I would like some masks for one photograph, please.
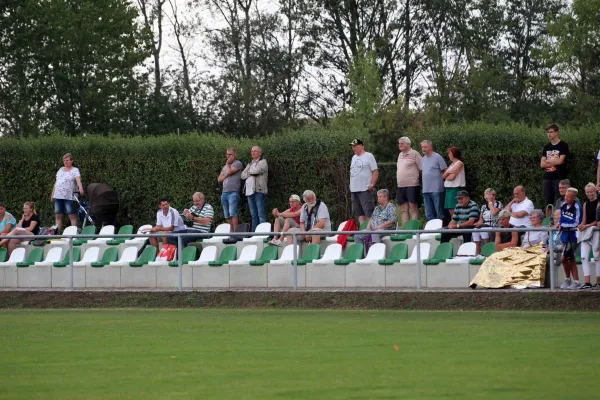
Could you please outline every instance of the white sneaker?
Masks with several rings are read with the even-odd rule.
[[[581,286],[580,282],[575,280],[576,281],[572,281],[571,285],[567,288],[571,290],[576,290],[580,288]]]
[[[572,283],[570,278],[566,278],[564,282],[560,287],[562,289],[567,289],[571,286],[571,282]]]

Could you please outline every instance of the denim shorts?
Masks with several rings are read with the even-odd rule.
[[[223,192],[221,196],[221,202],[223,209],[225,218],[228,219],[232,217],[236,217],[238,214],[238,207],[240,196],[239,192]]]
[[[71,215],[76,214],[76,212],[75,201],[71,200],[59,199],[54,199],[54,202],[55,214],[64,214]]]

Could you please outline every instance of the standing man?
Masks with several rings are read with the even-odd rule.
[[[373,190],[378,179],[379,172],[375,158],[371,153],[364,151],[364,145],[362,139],[355,139],[350,143],[355,154],[352,158],[350,170],[350,187],[353,215],[358,218],[360,225],[372,215],[374,208]]]
[[[189,209],[185,209],[183,213],[184,217],[190,222],[189,227],[186,231],[186,233],[206,233],[210,232],[214,212],[213,208],[210,204],[206,203],[204,194],[200,192],[195,192],[192,197],[194,205]],[[183,237],[183,247],[187,246],[188,243],[197,239],[196,237]]]
[[[535,208],[532,201],[527,198],[525,188],[522,186],[517,186],[513,191],[514,198],[507,205],[504,209],[511,213],[509,224],[515,227],[525,227],[530,228],[532,225],[530,220],[530,216]]]
[[[428,140],[424,140],[421,144],[423,156],[421,164],[422,176],[423,198],[426,218],[428,221],[434,219],[444,219],[444,187],[443,172],[447,169],[447,165],[443,157],[439,154],[433,151],[432,142]]]
[[[245,168],[241,175],[241,179],[245,179],[245,193],[248,199],[248,203],[252,219],[252,231],[254,231],[259,224],[266,222],[265,199],[267,193],[268,171],[267,161],[262,158],[262,149],[255,145],[251,150],[252,161]]]
[[[544,146],[540,164],[540,167],[545,169],[543,184],[544,207],[553,203],[559,196],[558,186],[561,180],[567,178],[567,159],[569,151],[568,144],[559,138],[559,127],[555,124],[549,124],[546,128],[546,133],[550,142]]]
[[[418,209],[418,201],[420,186],[421,167],[422,157],[417,151],[411,148],[411,140],[407,137],[401,137],[398,141],[398,145],[400,151],[397,162],[397,187],[396,198],[397,202],[400,206],[402,217],[402,222],[403,226],[409,219],[419,220]]]
[[[243,165],[240,161],[236,159],[237,155],[237,150],[233,147],[229,147],[226,152],[226,163],[221,172],[218,178],[218,182],[223,184],[223,188],[221,198],[221,203],[224,211],[224,215],[231,227],[231,232],[234,232],[239,222],[238,219],[238,209],[240,194],[241,180],[241,176]]]
[[[170,206],[170,201],[166,198],[161,198],[159,201],[159,209],[156,216],[157,220],[156,225],[150,229],[149,233],[164,232],[181,232],[186,230],[183,220],[178,211]],[[177,238],[173,237],[161,237],[163,245],[170,244],[177,245]],[[158,241],[156,237],[150,237],[149,240],[151,245],[158,248]]]

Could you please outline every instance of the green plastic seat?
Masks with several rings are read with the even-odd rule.
[[[156,259],[157,253],[158,251],[156,247],[152,246],[146,246],[146,247],[142,253],[135,262],[130,262],[129,265],[131,267],[141,267]]]
[[[405,243],[399,243],[394,245],[388,257],[389,258],[379,260],[378,263],[381,265],[392,265],[398,262],[403,259],[408,259],[408,245]]]
[[[118,248],[116,247],[110,247],[104,251],[103,255],[100,261],[91,263],[91,267],[98,268],[104,267],[110,263],[118,260]]]
[[[70,252],[68,249],[64,258],[62,262],[56,262],[52,265],[55,267],[59,267],[60,268],[68,266],[70,263]],[[74,262],[76,262],[80,261],[81,249],[78,247],[74,248],[73,249],[73,254]]]
[[[441,241],[441,234],[438,234],[435,236],[435,240],[440,241]]]
[[[276,246],[270,245],[263,248],[261,255],[258,259],[250,261],[249,265],[254,266],[261,266],[270,263],[270,261],[277,259],[278,255],[278,247]]]
[[[494,242],[485,243],[481,250],[481,255],[487,258],[488,257],[496,252],[496,246]],[[483,258],[475,258],[477,259],[473,259],[469,260],[469,264],[474,265],[481,265],[486,260]]]
[[[368,226],[369,221],[367,220],[360,224],[359,229],[359,231],[366,230]],[[354,234],[353,236],[348,237],[347,240],[349,242],[354,242],[355,240]]]
[[[552,223],[553,219],[552,217],[548,217],[544,218],[542,222],[542,226],[548,226]]]
[[[80,235],[91,235],[96,234],[96,227],[93,225],[88,225],[81,231]],[[73,245],[76,246],[80,246],[83,244],[87,243],[92,238],[83,238],[83,237],[73,241]]]
[[[408,220],[401,229],[402,230],[418,230],[420,227],[420,221],[416,220]],[[394,241],[404,241],[409,239],[412,238],[414,234],[410,233],[400,233],[402,234],[397,234],[391,235],[391,240]]]
[[[235,260],[237,257],[237,247],[233,245],[231,246],[227,246],[222,250],[218,260],[214,261],[210,261],[208,265],[212,267],[218,267],[227,264],[231,261]]]
[[[117,234],[122,235],[128,235],[133,233],[133,226],[131,225],[123,225],[125,226],[121,226]],[[106,242],[107,245],[118,245],[125,242],[127,240],[132,238],[116,238]]]
[[[305,265],[314,261],[315,260],[320,258],[320,245],[316,244],[309,244],[305,249],[301,257],[297,260],[297,265]]]
[[[26,261],[23,262],[19,262],[15,265],[18,267],[28,267],[32,265],[36,262],[40,262],[43,260],[44,252],[43,248],[36,248],[32,249]]]
[[[182,265],[185,265],[192,261],[196,260],[198,257],[198,248],[194,246],[186,246],[182,251]],[[168,263],[169,268],[170,267],[179,267],[177,259],[172,261]]]
[[[423,261],[423,264],[428,265],[437,265],[453,257],[453,247],[451,243],[441,243],[436,249],[434,256],[430,258]]]
[[[350,245],[346,251],[346,253],[343,258],[334,260],[334,265],[347,265],[354,262],[358,259],[363,258],[364,249],[364,245],[360,243],[355,243]]]
[[[5,262],[7,258],[7,249],[2,247],[1,249],[0,247],[0,262]]]

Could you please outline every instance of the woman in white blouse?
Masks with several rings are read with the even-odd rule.
[[[448,156],[451,162],[450,166],[446,170],[443,174],[445,193],[445,199],[444,208],[448,210],[451,217],[457,204],[456,196],[459,191],[466,189],[466,181],[464,167],[462,160],[461,151],[460,147],[454,146],[448,149]]]

